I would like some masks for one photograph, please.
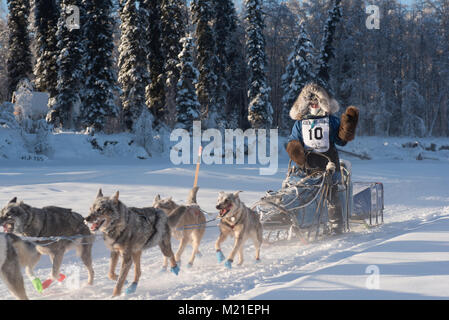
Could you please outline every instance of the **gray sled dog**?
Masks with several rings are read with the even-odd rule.
[[[54,280],[62,281],[64,277],[59,272],[65,252],[75,247],[78,254],[88,270],[88,285],[93,284],[94,276],[94,271],[92,265],[92,246],[95,239],[91,233],[82,216],[68,209],[53,206],[45,207],[41,209],[32,207],[22,201],[18,202],[15,196],[0,213],[0,223],[8,233],[13,233],[20,236],[30,237],[85,236],[80,238],[53,240],[35,241],[37,251],[41,254],[49,255],[52,262],[52,267],[51,278],[43,283],[45,289]]]
[[[36,279],[33,270],[34,267],[40,259],[40,254],[33,243],[23,240],[16,235],[4,233],[0,233],[0,275],[10,291],[17,299],[23,300],[27,300],[28,298],[25,290],[23,277],[21,271],[21,267],[25,267],[26,274],[32,281]]]
[[[260,222],[258,214],[250,209],[240,200],[239,195],[240,191],[233,193],[228,193],[220,192],[218,198],[216,207],[219,211],[220,225],[219,223],[220,234],[215,244],[218,262],[222,262],[225,258],[221,250],[221,243],[230,235],[234,236],[235,239],[234,246],[225,263],[226,267],[231,268],[234,258],[237,253],[239,254],[239,265],[243,264],[243,251],[245,242],[249,237],[253,240],[256,251],[255,260],[260,261],[260,249],[263,239],[263,234],[262,225]]]
[[[146,208],[136,208],[128,207],[119,200],[119,191],[112,197],[105,197],[100,189],[94,202],[90,210],[90,214],[85,220],[91,224],[91,231],[100,230],[103,234],[104,241],[111,251],[110,267],[108,277],[112,280],[117,280],[116,285],[113,291],[113,296],[117,296],[121,294],[125,280],[133,262],[135,267],[134,280],[130,287],[127,289],[127,293],[131,293],[135,291],[141,274],[140,258],[143,250],[158,245],[165,257],[169,258],[172,270],[176,275],[179,270],[172,251],[171,244],[170,227],[174,227],[185,210],[185,207],[180,207],[169,217],[161,210],[150,207]],[[123,258],[119,276],[115,275],[115,269],[118,261],[119,255]]]
[[[183,252],[188,244],[192,244],[193,249],[188,265],[190,267],[192,266],[196,255],[200,253],[198,249],[202,238],[205,232],[205,225],[206,219],[204,215],[201,211],[199,205],[197,204],[196,197],[199,187],[194,187],[190,192],[185,209],[184,213],[176,225],[172,230],[172,236],[180,241],[179,247],[175,255],[175,259],[179,263]],[[159,194],[154,198],[153,207],[162,209],[168,216],[172,215],[175,211],[174,210],[180,207],[171,198],[161,199]],[[164,256],[164,268],[167,264],[167,260]]]

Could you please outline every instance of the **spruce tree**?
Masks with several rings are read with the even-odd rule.
[[[336,28],[342,16],[341,0],[333,0],[333,8],[329,11],[329,15],[325,25],[324,30],[321,46],[320,53],[318,60],[317,83],[324,88],[329,92],[332,93],[329,81],[330,79],[330,61],[335,55],[335,50],[332,44],[334,39],[335,35]]]
[[[84,85],[84,73],[85,51],[83,36],[83,32],[81,27],[84,23],[83,9],[81,0],[61,0],[60,15],[57,34],[59,55],[57,60],[58,72],[57,93],[55,97],[48,102],[51,109],[46,120],[56,126],[60,126],[65,129],[73,129],[80,124],[78,123],[81,107],[81,96]]]
[[[164,124],[167,111],[165,107],[165,80],[164,67],[165,63],[164,52],[162,51],[161,34],[161,2],[153,0],[142,0],[140,3],[141,14],[143,25],[141,31],[146,37],[144,44],[146,48],[146,58],[148,62],[148,69],[151,80],[146,89],[146,104],[154,116],[154,126],[156,129],[160,126]]]
[[[269,97],[270,89],[267,83],[265,72],[265,65],[266,61],[265,50],[265,41],[263,33],[264,25],[262,8],[261,4],[262,0],[245,0],[246,12],[246,20],[248,24],[246,32],[247,40],[246,39],[247,56],[247,60],[249,71],[249,85],[248,96],[249,100],[248,119],[253,128],[270,128],[273,120],[273,111]]]
[[[104,129],[107,117],[113,117],[117,116],[117,111],[114,100],[117,89],[116,82],[116,75],[114,69],[114,60],[112,55],[114,47],[113,39],[114,19],[112,16],[113,4],[111,0],[85,0],[86,8],[86,23],[83,29],[85,31],[87,59],[86,64],[86,93],[83,101],[84,105],[82,112],[83,121],[85,126],[91,126],[100,131]]]
[[[239,72],[239,57],[238,50],[240,49],[236,40],[237,20],[237,14],[232,0],[214,0],[214,27],[216,42],[216,60],[215,73],[217,77],[216,93],[218,109],[220,111],[219,115],[221,127],[228,127],[231,116],[235,118],[237,111],[234,105],[231,104],[232,98],[230,93],[231,87],[238,92],[238,76],[242,76]]]
[[[185,27],[187,21],[186,12],[185,0],[162,0],[161,9],[162,50],[165,54],[165,64],[164,68],[166,77],[165,84],[165,99],[166,103],[167,115],[175,114],[176,108],[176,104],[177,84],[180,76],[178,66],[180,61],[179,56],[183,48],[183,44],[181,40],[185,35],[186,32]],[[172,116],[169,120],[175,120]]]
[[[199,73],[194,65],[193,52],[193,40],[190,36],[180,39],[183,46],[182,52],[179,55],[180,62],[177,66],[180,74],[180,78],[177,84],[176,109],[177,120],[178,126],[188,130],[192,129],[193,121],[200,119],[200,110],[201,106],[198,99],[195,87],[198,81]]]
[[[9,13],[8,20],[9,38],[8,43],[9,45],[7,61],[8,77],[8,89],[10,97],[15,90],[18,84],[22,80],[28,78],[32,71],[31,56],[29,31],[28,30],[28,19],[30,11],[30,4],[29,0],[9,0],[7,1]]]
[[[36,57],[36,62],[34,68],[34,85],[37,91],[46,92],[49,94],[50,98],[54,98],[57,92],[57,80],[58,74],[57,61],[59,52],[57,46],[57,31],[59,14],[60,14],[58,4],[56,0],[42,0],[40,1],[35,1],[35,6],[34,10],[35,14],[34,27],[35,25]]]
[[[214,30],[216,41],[216,63],[214,67],[214,72],[217,77],[216,91],[215,95],[217,99],[217,109],[221,111],[219,115],[220,118],[225,117],[225,110],[227,95],[229,89],[228,80],[225,73],[228,62],[228,56],[227,54],[231,29],[236,26],[232,26],[232,15],[231,7],[233,7],[231,0],[213,0],[214,8]]]
[[[218,118],[217,101],[216,97],[217,77],[215,73],[215,68],[217,64],[216,46],[214,30],[211,22],[214,18],[214,7],[211,0],[193,0],[191,4],[191,9],[193,17],[193,22],[196,26],[195,31],[195,36],[197,44],[197,62],[199,73],[199,79],[196,87],[199,101],[202,107],[205,111],[204,114],[208,117],[206,126],[211,127],[216,127]]]
[[[238,23],[238,19],[236,16],[236,29],[231,32],[227,53],[227,64],[225,74],[226,74],[229,87],[227,99],[227,114],[231,114],[234,120],[233,123],[228,124],[228,128],[248,127],[247,111],[247,89],[248,85],[247,72],[247,66],[245,56],[245,44],[244,40],[245,36],[245,29]]]
[[[132,130],[134,123],[141,114],[143,109],[146,108],[145,103],[145,88],[149,80],[145,53],[145,49],[143,45],[144,40],[139,11],[136,5],[137,0],[120,0],[120,14],[121,22],[120,26],[121,34],[119,49],[119,70],[118,79],[121,89],[121,97],[124,121],[128,130]]]
[[[314,47],[306,31],[303,22],[299,26],[299,34],[293,51],[288,58],[288,64],[285,72],[282,78],[282,86],[284,93],[282,100],[283,108],[283,128],[291,128],[291,120],[289,120],[289,113],[290,109],[300,93],[302,89],[309,81],[315,80],[313,54],[314,56]]]

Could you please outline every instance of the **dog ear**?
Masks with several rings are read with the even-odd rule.
[[[159,202],[161,199],[160,195],[158,194],[157,194],[154,199],[154,202]]]
[[[102,189],[100,188],[97,194],[96,198],[104,197],[103,196]]]
[[[113,197],[112,200],[113,200],[115,204],[117,204],[119,200],[119,191],[117,191]]]
[[[8,202],[10,203],[16,203],[17,201],[17,197],[15,197]]]
[[[235,193],[233,194],[235,198],[239,198],[239,193],[244,192],[242,191],[235,191],[237,192],[233,192]]]

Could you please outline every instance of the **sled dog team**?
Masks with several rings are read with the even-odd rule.
[[[163,266],[165,270],[170,262],[170,270],[177,275],[182,254],[189,243],[193,248],[187,267],[191,267],[199,251],[199,244],[205,232],[206,219],[196,200],[198,187],[193,187],[185,205],[178,205],[171,198],[163,199],[157,194],[151,207],[141,208],[129,207],[119,200],[119,191],[110,197],[104,195],[100,189],[87,217],[83,218],[80,214],[68,209],[52,206],[41,208],[32,207],[14,198],[0,211],[0,223],[6,233],[0,233],[0,276],[12,294],[18,299],[27,299],[21,268],[25,267],[25,272],[35,288],[39,292],[51,285],[53,281],[63,281],[65,276],[59,273],[64,253],[74,247],[88,271],[88,285],[94,284],[94,271],[92,265],[92,248],[95,236],[92,232],[99,230],[103,235],[104,242],[111,251],[110,264],[108,277],[116,282],[113,292],[113,297],[121,294],[130,268],[134,263],[134,280],[126,290],[129,294],[136,290],[141,273],[140,262],[142,251],[158,245],[164,257]],[[220,192],[217,201],[220,234],[215,244],[217,260],[224,263],[227,268],[231,268],[234,258],[238,254],[238,265],[243,264],[243,249],[245,241],[251,237],[256,249],[255,259],[260,260],[260,247],[262,243],[262,226],[256,213],[247,207],[239,198],[239,192],[233,193]],[[51,277],[43,282],[33,274],[33,269],[43,254],[49,255],[52,262]],[[221,250],[221,245],[230,234],[235,240],[232,250],[226,259]],[[179,247],[176,253],[172,252],[171,235],[180,241]],[[119,274],[115,272],[119,257],[122,259]]]

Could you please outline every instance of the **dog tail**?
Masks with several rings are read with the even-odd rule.
[[[185,206],[180,206],[171,212],[170,211],[168,218],[168,224],[170,228],[175,228],[178,223],[180,219],[187,210],[187,207]]]
[[[196,186],[192,188],[187,199],[187,203],[188,205],[193,204],[197,204],[197,200],[196,197],[199,189],[200,188]]]

